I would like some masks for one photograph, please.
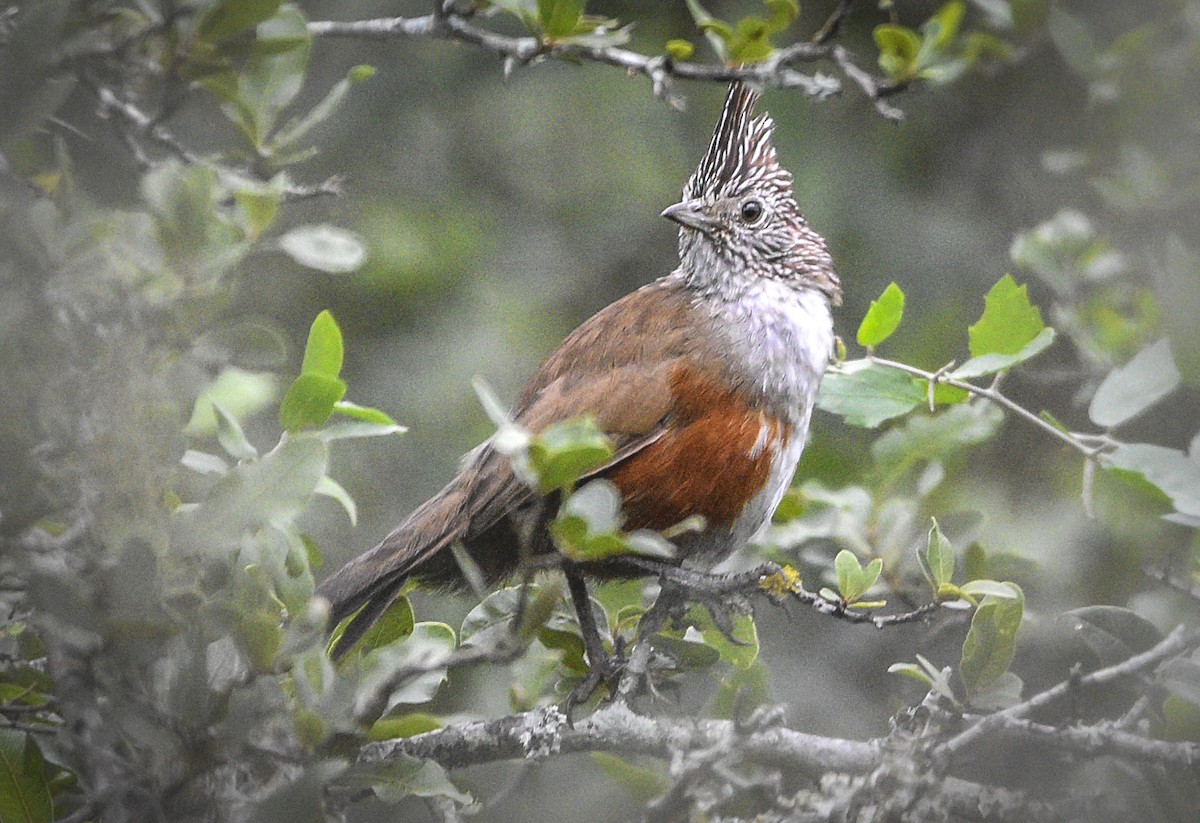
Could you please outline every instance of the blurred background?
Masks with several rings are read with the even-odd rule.
[[[370,247],[370,261],[357,273],[335,276],[312,272],[274,251],[251,256],[228,319],[266,319],[285,329],[296,368],[309,322],[322,309],[331,309],[346,336],[346,379],[355,402],[380,407],[410,428],[405,437],[354,441],[335,452],[333,474],[359,502],[359,524],[352,530],[335,504],[323,502],[305,526],[325,551],[325,573],[369,547],[453,474],[459,456],[492,432],[470,385],[480,375],[507,401],[568,332],[597,309],[676,266],[676,232],[658,213],[674,201],[705,147],[723,96],[721,85],[677,83],[687,108],[678,112],[652,96],[648,82],[607,67],[553,63],[517,69],[507,80],[494,55],[443,41],[316,40],[302,109],[359,63],[379,69],[314,136],[323,151],[297,173],[308,181],[346,174],[344,194],[284,208],[285,225],[329,222],[358,231]],[[885,122],[855,86],[822,103],[794,91],[767,91],[761,104],[777,121],[776,144],[810,223],[827,238],[846,290],[835,324],[849,342],[870,301],[894,280],[909,296],[905,322],[885,353],[930,370],[966,355],[965,328],[980,315],[986,290],[1007,271],[1025,283],[1050,324],[1079,326],[1006,385],[1013,397],[1036,411],[1046,407],[1070,427],[1087,427],[1086,400],[1109,368],[1168,333],[1189,387],[1126,431],[1127,438],[1184,448],[1200,422],[1197,263],[1200,181],[1200,4],[1179,0],[1057,2],[1049,21],[1015,41],[1019,59],[972,72],[945,86],[921,84],[892,100],[907,114],[903,124]],[[990,548],[1041,564],[1026,580],[1030,615],[1014,666],[1032,689],[1062,679],[1054,614],[1088,602],[1128,605],[1165,626],[1178,621],[1178,596],[1138,573],[1151,547],[1157,559],[1190,550],[1192,530],[1156,521],[1150,503],[1102,477],[1097,484],[1100,518],[1089,518],[1081,502],[1081,461],[1029,426],[1008,420],[1000,436],[950,467],[953,480],[925,503],[934,515],[981,511],[969,531]],[[886,674],[887,665],[922,653],[940,665],[955,662],[963,625],[934,630],[918,625],[880,633],[797,610],[763,608],[758,615],[770,700],[786,704],[789,724],[809,732],[863,738],[886,733],[891,712],[920,698],[918,687]],[[639,804],[581,758],[544,766],[506,765],[469,770],[466,782],[489,799],[488,820],[618,821],[636,815]],[[838,488],[869,473],[872,433],[817,411],[799,478]],[[98,200],[134,202],[133,165],[104,133],[67,137],[81,180]],[[697,37],[684,2],[641,4],[593,0],[588,11],[638,21],[631,47],[655,54],[669,37]],[[453,681],[434,711],[494,714],[506,712],[507,671],[483,669]],[[428,2],[302,2],[311,20],[427,13]],[[231,129],[208,111],[181,111],[172,128],[198,147],[224,145]],[[875,53],[870,30],[884,17],[865,1],[848,19],[843,43],[869,67]],[[473,604],[468,598],[415,593],[417,617],[457,623]],[[808,0],[793,32],[815,32],[836,3]],[[697,712],[712,689],[699,675],[669,711]],[[916,26],[937,3],[896,2],[900,18]],[[59,113],[66,122],[89,120],[91,101],[79,94]],[[247,427],[253,441],[271,443],[277,424],[266,414]],[[748,12],[748,3],[712,2],[709,10],[731,19]],[[379,819],[422,819],[423,807],[413,802]],[[802,551],[832,557],[832,545],[818,541]],[[985,20],[994,3],[977,0],[970,11]]]

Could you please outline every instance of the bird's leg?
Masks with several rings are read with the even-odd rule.
[[[564,571],[573,604],[577,614],[589,667],[588,675],[572,690],[566,701],[564,710],[569,722],[573,708],[587,701],[598,686],[620,668],[620,662],[607,654],[596,622],[586,581],[578,567],[573,564],[564,564]]]

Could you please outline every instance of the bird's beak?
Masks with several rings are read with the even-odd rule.
[[[696,202],[682,201],[665,209],[660,215],[681,225],[707,234],[717,229],[717,222],[702,212]]]

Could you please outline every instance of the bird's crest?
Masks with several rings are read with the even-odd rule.
[[[729,87],[721,114],[707,150],[697,170],[689,180],[684,192],[686,198],[690,199],[731,194],[767,174],[781,178],[777,182],[790,186],[792,177],[779,166],[775,149],[771,140],[775,125],[769,115],[752,116],[759,92],[742,82],[735,81]]]

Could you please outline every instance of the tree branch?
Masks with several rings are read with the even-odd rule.
[[[652,718],[637,714],[617,700],[570,727],[556,706],[485,721],[459,724],[409,738],[368,744],[360,750],[359,763],[375,763],[403,756],[432,759],[448,769],[512,759],[537,759],[564,754],[603,751],[631,755],[638,754],[670,759],[686,751],[713,750],[727,752],[730,758],[775,767],[815,778],[833,772],[852,775],[870,775],[887,755],[881,741],[857,741],[829,738],[780,727],[743,732],[734,721]],[[1053,819],[1046,805],[1029,801],[1023,794],[950,777],[938,782],[937,789],[951,809],[972,819],[1019,819],[1034,821]],[[990,802],[993,811],[980,813]]]
[[[882,116],[895,122],[903,118],[903,113],[882,99],[902,89],[879,82],[855,63],[847,50],[831,42],[850,2],[844,2],[845,9],[835,14],[813,41],[800,42],[779,50],[761,63],[736,66],[676,60],[666,55],[649,55],[616,46],[595,45],[577,41],[555,42],[532,36],[509,36],[475,25],[465,16],[448,11],[417,17],[397,17],[347,21],[313,21],[307,26],[312,37],[349,37],[365,39],[426,38],[464,42],[504,57],[506,71],[542,58],[599,63],[625,69],[630,74],[642,74],[651,80],[655,94],[677,105],[679,99],[670,94],[670,80],[677,79],[717,82],[743,80],[774,88],[799,88],[818,100],[842,91],[840,83],[830,76],[802,74],[794,65],[829,60],[862,89]]]
[[[1190,631],[1180,624],[1156,646],[1145,652],[1131,657],[1119,664],[1103,668],[1077,679],[1071,678],[1021,703],[983,718],[969,728],[939,746],[934,754],[941,759],[947,759],[982,739],[984,735],[1011,726],[1016,721],[1078,689],[1110,682],[1145,670],[1200,643],[1200,632]],[[1198,753],[1194,746],[1185,756],[1193,763]]]

